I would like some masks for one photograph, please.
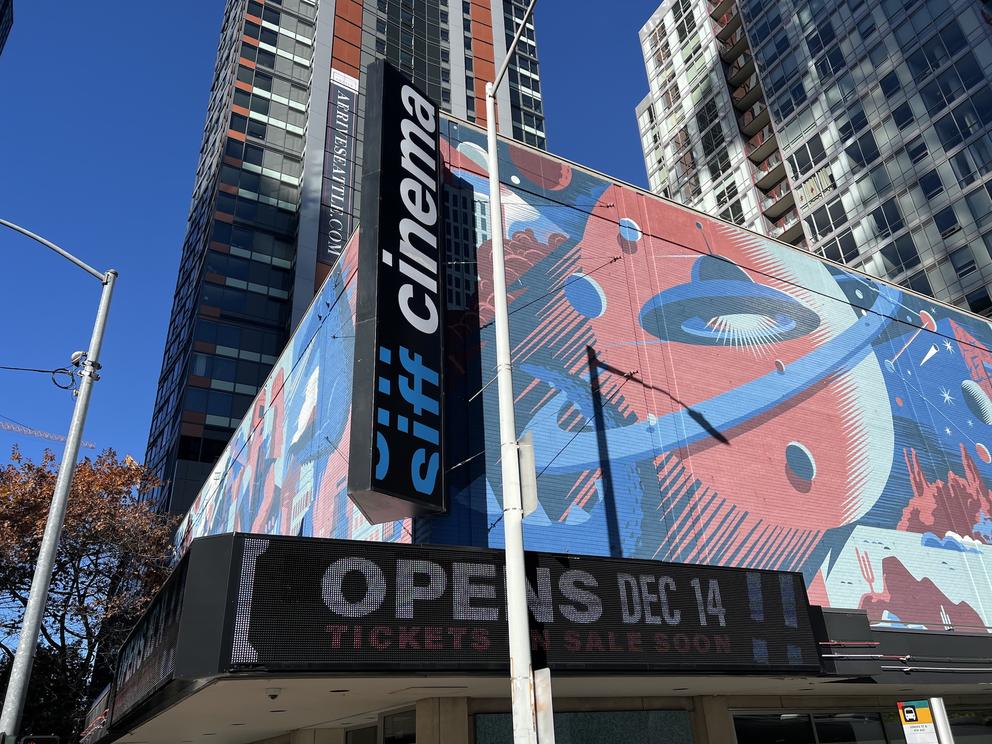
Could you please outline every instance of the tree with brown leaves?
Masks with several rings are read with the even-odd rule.
[[[39,734],[56,733],[68,742],[77,737],[88,698],[110,681],[114,656],[122,640],[169,573],[173,520],[154,513],[138,496],[153,484],[148,471],[128,456],[122,459],[110,448],[93,460],[88,458],[78,464],[71,489],[21,730]],[[55,455],[47,450],[39,464],[26,458],[15,447],[10,463],[0,469],[0,683],[5,687],[56,480],[57,466]]]

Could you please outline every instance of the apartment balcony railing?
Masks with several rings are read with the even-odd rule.
[[[759,189],[767,192],[784,180],[786,175],[784,164],[781,154],[778,150],[774,150],[770,156],[760,163],[754,166],[755,182]]]
[[[740,130],[748,137],[751,137],[770,123],[769,113],[764,101],[760,100],[738,118]]]
[[[739,85],[755,72],[755,66],[752,54],[744,54],[739,57],[731,64],[727,67],[727,81],[730,86],[735,87]]]
[[[770,220],[776,220],[795,206],[795,199],[787,181],[784,180],[762,197],[761,202],[762,213]]]
[[[734,5],[730,11],[716,20],[716,27],[715,31],[718,41],[725,41],[741,28],[742,23],[736,7]]]
[[[720,42],[720,53],[721,57],[725,63],[731,63],[745,51],[748,49],[748,44],[747,39],[742,28],[738,28],[730,37],[725,40]]]
[[[778,148],[775,132],[769,124],[763,128],[749,138],[745,144],[745,150],[746,154],[751,161],[756,164],[760,163],[768,158]]]
[[[756,73],[754,74],[733,90],[731,94],[735,108],[741,111],[746,111],[762,97],[762,91],[759,79]]]
[[[803,233],[800,219],[796,210],[793,208],[777,220],[771,222],[769,234],[773,237],[783,241],[793,243],[803,238]]]
[[[710,15],[714,20],[718,19],[727,13],[735,4],[734,0],[709,0]]]

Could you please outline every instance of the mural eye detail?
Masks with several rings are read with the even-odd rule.
[[[642,236],[642,232],[639,226],[633,219],[627,218],[622,218],[619,222],[619,230],[620,236],[623,240],[633,242],[639,241]]]
[[[567,279],[564,288],[565,296],[574,309],[585,317],[592,319],[602,316],[606,312],[607,303],[605,292],[596,280],[580,272],[576,272]]]
[[[812,482],[816,474],[816,462],[810,450],[804,444],[794,441],[788,444],[785,449],[786,463],[791,476],[805,483]]]

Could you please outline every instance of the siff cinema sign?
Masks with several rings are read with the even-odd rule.
[[[354,374],[348,487],[349,495],[370,522],[377,523],[444,510],[442,337],[444,300],[441,181],[438,107],[398,71],[383,60],[368,67],[358,273]]]
[[[244,630],[232,649],[231,663],[234,670],[382,670],[469,671],[504,670],[508,656],[503,558],[499,551],[299,539],[247,537],[235,626]],[[538,663],[557,669],[786,672],[816,672],[819,666],[803,581],[799,574],[652,562],[527,553],[527,571],[532,650]]]

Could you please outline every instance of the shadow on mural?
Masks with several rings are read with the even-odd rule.
[[[992,330],[986,321],[701,215],[532,150],[501,143],[517,426],[535,437],[540,507],[524,522],[528,549],[803,571],[814,604],[865,609],[875,624],[973,632],[992,627],[992,491]],[[492,302],[485,134],[460,122],[446,121],[442,130],[445,162],[448,272],[448,516],[370,526],[346,497],[356,258],[354,237],[188,514],[177,540],[232,530],[359,539],[501,547],[498,442]]]

